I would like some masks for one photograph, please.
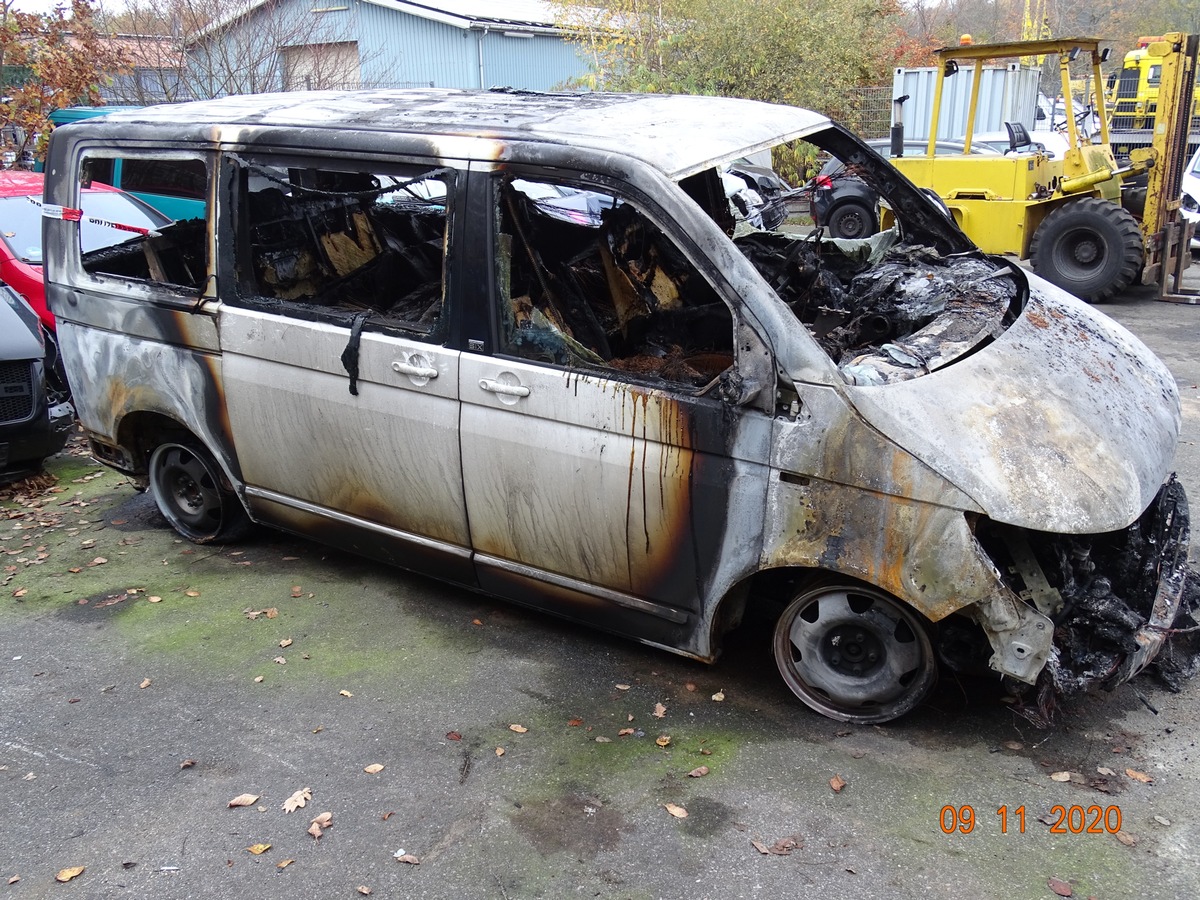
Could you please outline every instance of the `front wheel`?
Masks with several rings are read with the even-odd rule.
[[[204,447],[188,437],[160,444],[151,454],[148,465],[150,489],[157,506],[170,525],[185,538],[196,543],[233,540],[243,535],[250,525],[244,509],[233,491],[225,487],[224,475],[217,463]]]
[[[1085,300],[1093,302],[1107,300],[1128,287],[1141,269],[1144,261],[1144,247],[1140,229],[1132,214],[1115,202],[1093,197],[1087,197],[1067,202],[1048,213],[1033,236],[1030,252],[1034,271],[1052,283]]]
[[[789,604],[777,622],[774,634],[774,653],[779,670],[790,689],[809,707],[831,718],[860,725],[890,721],[914,709],[935,685],[937,670],[931,642],[921,617],[889,596],[873,588],[851,584],[825,584],[800,594]]]

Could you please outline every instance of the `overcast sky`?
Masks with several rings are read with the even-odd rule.
[[[13,8],[26,12],[47,13],[59,5],[70,7],[70,0],[15,0]],[[124,6],[123,0],[104,0],[100,5],[112,9]]]

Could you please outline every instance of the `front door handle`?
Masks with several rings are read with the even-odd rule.
[[[518,384],[510,384],[495,380],[489,379],[480,379],[479,384],[480,388],[486,391],[513,397],[527,397],[530,393],[529,387]]]

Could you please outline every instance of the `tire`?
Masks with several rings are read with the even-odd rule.
[[[234,541],[248,531],[250,523],[245,511],[235,493],[227,487],[224,473],[208,451],[196,440],[189,436],[160,444],[150,456],[148,470],[150,489],[157,506],[170,525],[183,537],[197,544]]]
[[[887,722],[913,710],[928,694],[936,682],[937,667],[931,641],[923,618],[886,594],[871,587],[837,582],[813,587],[800,594],[785,609],[776,624],[773,643],[776,662],[783,679],[800,700],[814,710],[832,719],[859,724]]]
[[[1092,197],[1067,202],[1051,211],[1045,218],[1033,236],[1030,254],[1034,271],[1052,283],[1089,302],[1108,300],[1131,284],[1144,263],[1144,248],[1141,232],[1132,214],[1114,202]]]
[[[874,212],[862,203],[851,201],[847,201],[838,206],[828,218],[827,229],[833,237],[848,239],[866,238],[878,232],[878,223]]]

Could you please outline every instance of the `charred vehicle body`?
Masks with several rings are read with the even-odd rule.
[[[1176,385],[1166,368],[1126,330],[1048,283],[979,252],[936,206],[849,133],[808,111],[724,98],[432,91],[275,94],[119,112],[54,132],[47,177],[47,283],[81,418],[98,459],[146,481],[167,521],[192,541],[224,541],[259,521],[709,662],[751,604],[778,610],[773,656],[786,683],[809,706],[841,721],[883,722],[914,708],[933,686],[939,664],[989,669],[1048,696],[1122,682],[1150,663],[1179,613],[1188,541],[1185,492],[1168,474],[1181,420]],[[802,138],[863,172],[896,213],[897,226],[861,242],[763,230],[735,222],[720,174],[732,162]],[[85,255],[73,217],[82,184],[109,159],[145,156],[208,167],[206,215]],[[539,209],[540,185],[607,198],[575,221]]]

